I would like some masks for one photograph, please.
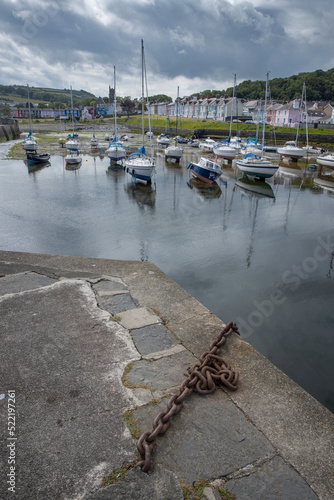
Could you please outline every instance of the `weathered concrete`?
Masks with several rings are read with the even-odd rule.
[[[248,475],[243,476],[239,478],[231,479],[226,482],[226,486],[231,493],[235,494],[238,500],[248,500],[253,497],[259,500],[284,500],[289,499],[316,500],[317,496],[301,478],[296,471],[279,457],[274,457],[273,459],[266,461],[258,467],[248,471]]]
[[[158,463],[177,474],[180,479],[187,484],[191,484],[200,478],[215,478],[225,476],[251,463],[275,455],[275,450],[271,444],[244,416],[221,390],[217,390],[214,394],[206,396],[195,394],[185,401],[183,410],[175,417],[166,436],[158,438],[158,442],[155,456]],[[134,411],[134,416],[142,432],[151,428],[153,419],[158,413],[166,408],[167,401],[163,401],[154,407],[150,406],[145,406]]]
[[[117,484],[101,489],[95,493],[85,497],[85,500],[156,500],[183,500],[183,495],[181,487],[176,475],[163,468],[158,466],[152,474],[145,474],[138,467],[131,470],[127,475],[121,484]]]
[[[215,479],[224,478],[226,487],[236,494],[238,500],[253,498],[276,500],[286,498],[331,500],[334,487],[332,469],[334,461],[334,416],[236,334],[230,337],[221,355],[241,372],[239,389],[232,393],[218,389],[213,395],[203,396],[194,393],[185,401],[183,410],[173,418],[166,434],[158,438],[150,475],[143,474],[137,467],[131,468],[138,458],[135,443],[125,423],[125,418],[134,433],[152,428],[152,419],[165,407],[169,396],[184,379],[187,369],[218,335],[224,324],[152,264],[144,262],[131,262],[9,252],[0,252],[0,317],[0,411],[1,437],[0,498],[9,498],[5,480],[8,470],[6,440],[8,436],[7,421],[7,390],[16,390],[17,454],[16,499],[118,499],[127,498],[182,499],[179,480],[191,485],[192,481],[202,478],[212,481],[211,489],[215,487]],[[120,483],[99,490],[103,478],[124,465],[131,469]],[[104,309],[112,298],[122,298],[131,299],[131,308],[116,314]]]

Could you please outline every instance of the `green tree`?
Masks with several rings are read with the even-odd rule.
[[[9,105],[5,104],[4,105],[0,105],[0,117],[3,118],[8,118],[12,116],[12,114],[11,107]]]
[[[134,112],[136,108],[136,104],[135,102],[131,100],[131,98],[127,96],[127,97],[121,99],[122,108],[123,110],[127,115],[128,116]]]

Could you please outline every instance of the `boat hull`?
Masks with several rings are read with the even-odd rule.
[[[187,168],[190,169],[191,172],[193,176],[207,183],[211,184],[217,180],[221,174],[222,173],[218,165],[212,162],[215,165],[217,165],[216,169],[211,168],[207,168],[206,166],[196,163],[190,163]]]
[[[126,154],[126,152],[124,148],[120,147],[111,147],[105,151],[110,159],[111,160],[117,161],[125,158]]]
[[[327,156],[319,157],[316,160],[316,161],[320,166],[324,166],[331,169],[334,169],[334,155],[325,155]]]
[[[179,161],[181,157],[183,152],[182,148],[176,147],[171,147],[173,146],[166,148],[165,153],[165,157],[167,158],[174,159],[178,161]]]
[[[284,147],[282,148],[277,148],[277,153],[281,156],[287,157],[296,160],[300,159],[306,154],[304,150],[302,148],[292,147]]]
[[[234,159],[236,157],[237,153],[236,149],[231,147],[225,146],[221,147],[218,147],[213,149],[213,153],[218,156],[225,159],[230,160]]]
[[[26,152],[27,151],[36,151],[37,147],[37,145],[36,141],[28,141],[22,144],[22,145]]]
[[[50,154],[41,154],[37,155],[27,154],[27,161],[28,165],[33,165],[42,164],[48,162],[50,158]]]
[[[126,160],[125,165],[125,171],[131,175],[135,180],[138,179],[148,182],[150,182],[154,171],[154,165],[151,159],[145,156],[136,156],[132,159]],[[136,153],[133,154],[136,155]]]
[[[279,167],[268,162],[264,162],[251,160],[252,161],[242,160],[238,160],[237,163],[237,167],[245,174],[254,177],[264,178],[263,179],[272,177],[275,174]]]

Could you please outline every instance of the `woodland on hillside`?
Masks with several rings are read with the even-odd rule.
[[[310,101],[334,101],[334,68],[327,71],[317,70],[313,72],[303,73],[285,78],[275,78],[269,81],[270,95],[271,99],[281,102],[285,102],[290,101],[301,96],[304,81],[305,82],[307,91],[307,99]],[[266,82],[258,80],[254,81],[246,80],[236,86],[236,93],[239,98],[250,100],[264,98]],[[218,95],[227,95],[232,96],[233,92],[232,87],[222,91],[206,91],[199,93],[200,97],[206,97],[210,95],[215,98]]]
[[[327,71],[319,70],[312,72],[299,74],[284,78],[275,78],[269,81],[270,93],[270,98],[278,102],[285,102],[290,101],[301,96],[304,81],[305,82],[307,91],[307,100],[312,101],[334,101],[334,68]],[[70,89],[58,89],[29,87],[29,92],[31,101],[46,105],[50,107],[64,107],[71,105]],[[266,82],[261,80],[246,80],[236,86],[236,93],[237,97],[247,100],[258,99],[264,98]],[[6,99],[17,100],[23,102],[27,102],[27,86],[21,85],[0,85],[0,98]],[[73,95],[74,105],[81,105],[86,106],[93,105],[97,99],[93,94],[82,90],[73,90]],[[207,90],[196,93],[199,98],[225,96],[223,95],[233,96],[233,87],[223,90]],[[172,102],[172,98],[164,94],[159,94],[149,97],[150,102]],[[130,96],[123,98],[117,98],[118,101],[131,100]]]

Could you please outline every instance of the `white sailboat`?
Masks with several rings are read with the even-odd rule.
[[[63,130],[63,128],[62,119],[61,121],[61,116],[60,105],[59,108],[59,118],[60,130],[60,134],[61,134],[58,140],[58,143],[63,147],[67,140],[66,136],[65,135],[65,126]]]
[[[65,146],[69,149],[69,153],[65,156],[65,162],[67,166],[79,165],[82,161],[82,157],[79,154],[79,144],[77,140],[75,138],[76,129],[74,117],[74,109],[73,102],[72,87],[70,87],[71,93],[72,118],[73,130],[73,136],[66,142]]]
[[[108,149],[105,151],[112,162],[117,162],[125,158],[126,154],[126,150],[123,146],[122,142],[117,140],[117,111],[116,88],[116,70],[114,65],[114,137],[113,142],[110,143]]]
[[[28,101],[29,117],[30,129],[28,134],[24,139],[22,143],[22,145],[26,152],[36,152],[37,147],[37,143],[35,137],[33,136],[32,129],[31,109],[30,100],[29,89],[29,85],[27,85]]]
[[[263,156],[265,133],[266,110],[267,104],[268,83],[269,73],[267,73],[266,78],[265,100],[263,120],[262,135],[262,145],[261,156],[251,153],[246,154],[244,158],[236,161],[237,166],[243,173],[252,177],[263,179],[272,177],[276,172],[280,166],[274,164]]]
[[[69,137],[69,138],[65,144],[66,148],[73,152],[78,152],[79,148],[79,143],[76,138],[77,137],[76,128],[76,121],[74,118],[73,93],[72,95],[72,86],[70,87],[71,97],[72,118],[73,135]]]
[[[183,149],[179,146],[177,145],[177,141],[176,136],[174,140],[174,145],[171,145],[167,147],[164,151],[165,153],[165,157],[168,159],[175,159],[173,160],[179,161],[183,153]],[[178,115],[179,95],[179,86],[177,90],[176,111],[176,134],[175,134],[177,137],[177,127]]]
[[[150,136],[151,157],[147,156],[145,152],[145,147],[144,143],[145,139],[144,122],[144,88],[146,83],[147,102],[149,123],[149,131],[151,131],[150,116],[150,110],[148,96],[146,74],[143,39],[141,41],[142,76],[142,147],[137,149],[140,151],[130,154],[125,163],[125,169],[132,177],[134,181],[138,179],[143,180],[149,183],[151,180],[154,170],[153,150],[151,137]]]
[[[306,126],[307,149],[302,148],[297,146],[298,135],[299,131],[299,123],[298,126],[296,136],[296,140],[288,142],[282,147],[277,148],[277,153],[281,156],[297,161],[299,159],[303,158],[307,152],[308,146],[308,141],[307,120],[306,97],[306,92],[305,81],[303,86],[300,110],[302,114],[303,100],[305,94],[305,104]],[[299,118],[302,119],[302,117]]]
[[[236,90],[236,74],[234,74],[234,82],[232,100],[231,108],[230,125],[229,138],[226,140],[220,141],[217,145],[213,147],[213,153],[221,158],[229,160],[233,160],[236,156],[240,147],[240,142],[236,141],[237,142],[231,142],[232,128],[233,110],[234,106],[233,105],[235,101],[236,105],[237,110],[237,102],[235,94]]]

